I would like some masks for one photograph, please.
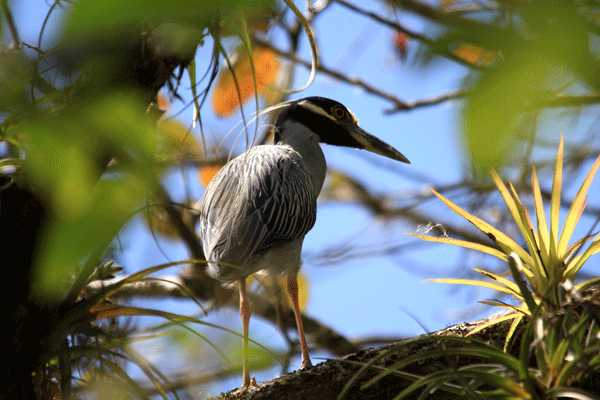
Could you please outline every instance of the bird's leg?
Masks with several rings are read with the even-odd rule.
[[[243,343],[243,376],[242,387],[247,387],[251,385],[249,373],[249,351],[248,344],[249,322],[251,314],[250,306],[246,294],[246,278],[242,278],[239,282],[240,306],[240,314],[242,321]]]
[[[297,273],[292,274],[288,275],[287,286],[288,293],[291,299],[294,311],[298,332],[301,346],[302,360],[301,364],[300,369],[304,369],[312,367],[312,364],[308,353],[304,330],[301,315],[299,304],[298,296],[298,292]]]

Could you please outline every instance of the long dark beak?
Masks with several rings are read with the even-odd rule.
[[[410,162],[406,157],[393,147],[367,132],[358,126],[353,124],[348,124],[347,128],[350,134],[353,138],[355,140],[363,146],[362,148],[368,151],[402,162],[410,164]]]

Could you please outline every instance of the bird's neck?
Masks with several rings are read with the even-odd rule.
[[[322,188],[326,173],[326,163],[325,158],[319,143],[319,137],[300,123],[294,122],[286,122],[282,129],[285,135],[281,136],[277,144],[281,144],[288,145],[300,154],[304,161],[312,177],[314,192],[318,195]]]

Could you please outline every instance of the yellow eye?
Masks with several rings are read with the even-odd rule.
[[[334,106],[331,110],[331,114],[338,120],[341,120],[346,118],[346,111],[342,106],[336,105],[338,106]]]

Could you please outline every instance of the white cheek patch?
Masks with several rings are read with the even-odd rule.
[[[298,103],[300,105],[305,108],[310,110],[315,113],[322,115],[332,120],[333,121],[337,122],[337,120],[323,109],[307,101],[303,100]]]
[[[359,122],[355,115],[349,110],[347,110],[350,116],[353,123],[355,123],[358,127],[359,123]]]

